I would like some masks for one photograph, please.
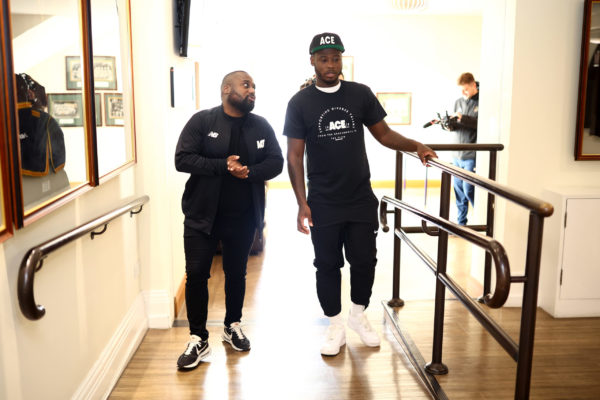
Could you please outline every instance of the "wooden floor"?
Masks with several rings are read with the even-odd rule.
[[[189,333],[186,326],[162,330],[150,330],[111,394],[110,399],[374,399],[426,399],[430,398],[399,344],[385,324],[382,302],[390,299],[392,284],[392,235],[380,232],[378,239],[378,265],[371,306],[367,309],[370,322],[382,335],[381,348],[365,348],[353,331],[347,330],[347,344],[337,357],[324,357],[319,354],[321,338],[327,326],[316,297],[310,238],[295,232],[295,204],[291,190],[269,190],[266,249],[261,255],[251,257],[248,267],[247,290],[243,321],[244,329],[252,343],[252,351],[245,353],[235,352],[220,340],[224,313],[223,280],[220,257],[215,258],[210,282],[209,327],[212,355],[195,370],[183,372],[176,369],[176,360],[185,347]],[[538,316],[531,395],[531,399],[600,399],[600,319],[554,319],[539,309]],[[444,360],[450,373],[437,378],[449,399],[514,399],[515,363],[467,311],[455,300],[450,299],[446,305]],[[405,306],[396,310],[398,318],[426,360],[430,359],[433,316],[434,277],[421,263],[404,249],[400,296],[407,302]],[[474,297],[480,295],[481,287],[470,275],[472,260],[476,265],[480,254],[459,239],[451,238],[449,245],[449,274]],[[489,310],[497,322],[517,341],[520,315],[520,309]],[[349,310],[348,268],[343,268],[343,313]],[[435,255],[435,243],[423,235],[413,236]],[[185,312],[176,323],[185,324]]]

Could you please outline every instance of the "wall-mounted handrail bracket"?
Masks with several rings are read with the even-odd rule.
[[[96,235],[101,235],[106,232],[108,224],[104,224],[103,229],[97,232],[95,231],[90,232],[90,235],[92,241]]]
[[[131,210],[129,214],[130,214],[130,217],[133,217],[133,215],[141,213],[143,208],[143,204],[142,206],[141,204],[138,210]]]
[[[34,279],[35,273],[43,266],[43,261],[50,253],[79,238],[91,232],[92,239],[96,235],[104,233],[109,222],[126,213],[139,207],[137,213],[141,212],[143,204],[149,201],[149,197],[144,195],[96,218],[57,236],[28,250],[25,254],[21,263],[18,276],[17,292],[19,304],[21,311],[25,317],[31,320],[37,320],[43,317],[46,311],[43,306],[36,303],[34,295]],[[99,226],[104,226],[103,230],[99,232],[94,232]]]

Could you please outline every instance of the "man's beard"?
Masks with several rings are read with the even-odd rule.
[[[234,107],[244,114],[248,114],[253,110],[254,106],[254,101],[249,100],[249,95],[242,99],[242,98],[237,92],[233,91],[228,95],[228,102]]]
[[[323,82],[330,85],[337,84],[337,82],[339,79],[339,72],[334,78],[330,79],[325,78],[325,74],[321,74],[317,71],[315,69],[315,75]]]

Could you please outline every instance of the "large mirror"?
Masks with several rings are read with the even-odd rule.
[[[578,109],[578,114],[576,130],[575,160],[600,160],[600,0],[586,0],[584,8],[584,17],[582,39],[580,74]]]
[[[79,0],[10,0],[14,70],[16,82],[20,152],[20,175],[22,183],[23,215],[27,216],[78,187],[89,183],[87,164],[87,136],[85,130],[84,94],[82,82],[84,78],[81,66],[82,50]]]
[[[96,104],[96,133],[99,177],[105,176],[134,161],[134,139],[132,85],[129,4],[129,0],[91,0],[92,30],[92,44],[94,56],[94,85]]]

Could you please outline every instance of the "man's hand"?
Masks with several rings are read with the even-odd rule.
[[[309,227],[313,226],[311,211],[308,205],[306,204],[299,207],[297,219],[297,228],[299,232],[306,234],[310,233]],[[304,224],[306,220],[308,222],[308,226]]]
[[[423,165],[427,166],[427,161],[426,157],[429,156],[433,158],[438,158],[437,154],[432,149],[425,145],[418,142],[417,147],[417,152],[418,156],[423,164]]]
[[[239,162],[239,155],[232,155],[227,158],[227,166],[228,170],[231,174],[233,176],[240,179],[247,179],[249,172],[248,166],[242,166]]]

